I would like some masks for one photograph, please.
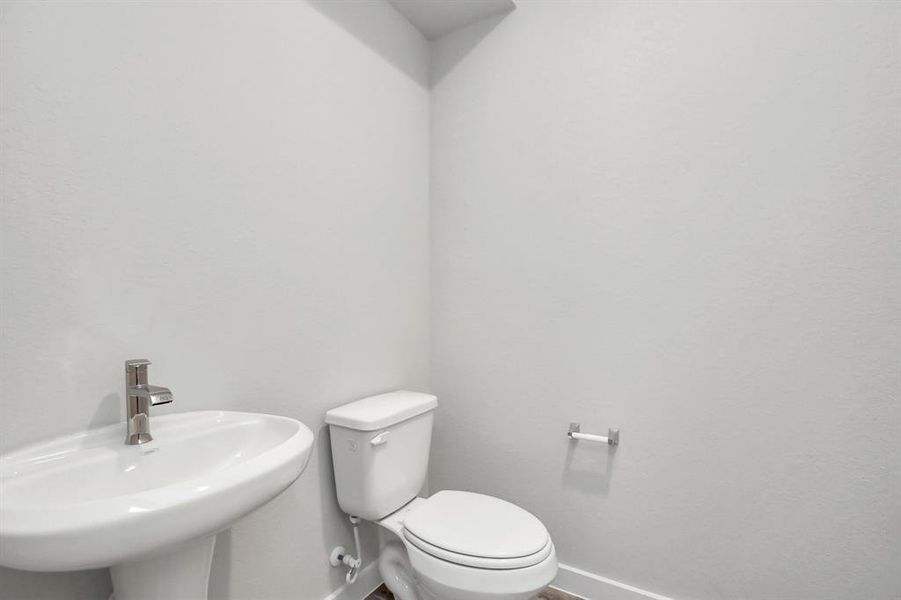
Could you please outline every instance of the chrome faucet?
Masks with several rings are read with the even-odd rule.
[[[171,390],[164,387],[149,385],[147,372],[151,361],[144,359],[133,359],[125,361],[126,375],[126,392],[127,430],[126,445],[138,445],[148,442],[153,439],[150,433],[149,406],[171,403],[174,399]]]

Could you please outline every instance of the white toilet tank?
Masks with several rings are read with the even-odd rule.
[[[434,409],[438,406],[435,395],[406,391],[396,391],[362,399],[327,411],[325,420],[329,427],[338,502],[345,513],[372,521],[378,520],[395,511],[418,495],[425,481],[427,471]]]

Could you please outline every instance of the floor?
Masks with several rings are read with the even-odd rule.
[[[582,600],[581,598],[550,588],[545,588],[534,597],[534,600]],[[383,584],[369,595],[365,600],[394,600],[394,596]]]

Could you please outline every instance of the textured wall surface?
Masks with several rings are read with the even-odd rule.
[[[301,418],[318,434],[309,470],[288,492],[220,537],[214,559],[211,598],[319,599],[341,583],[341,573],[322,567],[325,550],[351,539],[335,502],[322,414],[330,407],[375,391],[428,385],[428,159],[432,153],[433,390],[440,396],[432,464],[433,485],[493,493],[535,511],[551,529],[563,562],[684,600],[897,599],[901,593],[901,417],[898,358],[901,353],[901,180],[901,68],[898,51],[899,7],[889,3],[635,3],[520,0],[516,11],[436,42],[430,144],[425,42],[383,2],[3,3],[0,7],[0,223],[0,387],[0,450],[65,431],[122,420],[122,360],[150,357],[152,381],[174,388],[177,403],[159,411],[219,408],[272,412]],[[107,573],[36,574],[0,569],[0,598],[97,599],[109,593]],[[624,443],[618,450],[568,443],[563,434],[570,419],[592,432],[620,425]]]
[[[522,2],[508,17],[439,41],[433,58],[435,85],[432,92],[433,390],[440,398],[432,466],[432,487],[470,489],[505,497],[535,512],[549,526],[563,562],[682,600],[893,600],[901,597],[901,411],[898,397],[901,347],[901,64],[898,49],[899,3]],[[567,443],[564,433],[570,419],[595,432],[622,427],[620,449]]]
[[[157,413],[215,408],[270,412],[302,419],[319,437],[309,468],[287,492],[219,538],[210,586],[213,599],[319,599],[343,582],[343,573],[326,566],[327,550],[352,540],[336,504],[322,416],[328,408],[369,394],[402,387],[426,389],[428,360],[428,90],[421,85],[429,62],[425,40],[387,5],[369,2],[353,20],[304,2],[160,3],[31,3],[1,6],[2,104],[2,312],[0,446],[3,450],[57,433],[123,420],[123,360],[137,356],[152,359],[151,382],[172,387],[177,400]],[[53,575],[1,570],[0,598],[105,599],[110,587],[106,571]]]

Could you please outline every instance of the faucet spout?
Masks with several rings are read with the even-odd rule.
[[[148,442],[153,439],[150,433],[149,406],[171,403],[174,399],[171,390],[165,387],[147,384],[147,367],[152,363],[145,359],[134,359],[126,361],[126,387],[125,394],[126,398],[127,428],[126,445],[138,445]]]
[[[147,398],[151,406],[166,404],[173,402],[174,398],[173,394],[169,388],[153,385],[145,384],[143,385],[136,385],[128,387],[128,394],[140,398]]]

